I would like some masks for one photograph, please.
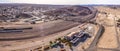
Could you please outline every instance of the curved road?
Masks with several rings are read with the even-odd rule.
[[[97,44],[104,31],[104,26],[103,26],[99,24],[97,25],[99,25],[99,29],[94,39],[90,45],[86,50],[87,51],[91,51],[95,50]]]

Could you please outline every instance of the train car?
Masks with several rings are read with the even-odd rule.
[[[20,32],[24,32],[21,30],[3,30],[1,31],[0,32],[1,33],[9,33]]]

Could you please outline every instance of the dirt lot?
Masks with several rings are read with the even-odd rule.
[[[100,40],[98,44],[98,47],[105,48],[117,48],[118,45],[116,36],[115,31],[115,27],[105,27],[105,31]]]
[[[117,10],[113,10],[105,7],[98,7],[98,10],[102,12],[106,12],[107,13],[106,16],[102,16],[106,14],[101,14],[99,15],[98,13],[98,18],[97,19],[98,23],[102,23],[100,24],[104,25],[105,29],[105,31],[101,37],[97,45],[98,47],[103,48],[117,48],[118,47],[117,36],[115,28],[117,28],[115,26],[115,22],[114,21],[115,15],[116,15],[120,14],[120,13],[116,13],[115,11]]]
[[[26,25],[5,25],[5,27],[25,27],[29,26],[34,28],[30,30],[23,30],[23,32],[18,32],[8,33],[10,34],[6,33],[0,33],[0,38],[3,39],[7,39],[12,38],[10,39],[21,38],[29,37],[36,36],[34,37],[39,36],[44,36],[58,32],[63,31],[67,29],[71,28],[78,25],[79,23],[72,22],[68,21],[56,20],[58,21],[53,21],[40,24]],[[6,34],[7,34],[7,35],[6,36]]]

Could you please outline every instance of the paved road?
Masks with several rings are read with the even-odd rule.
[[[88,48],[88,49],[85,50],[87,51],[92,51],[96,46],[98,42],[104,31],[104,26],[103,26],[99,24],[97,25],[99,25],[99,29],[93,41]]]

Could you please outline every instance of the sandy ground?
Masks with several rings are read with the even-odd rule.
[[[30,30],[23,30],[23,32],[18,32],[16,33],[15,31],[14,33],[9,33],[9,34],[8,33],[0,33],[0,37],[1,39],[9,39],[9,38],[24,38],[24,37],[32,37],[32,36],[35,36],[36,37],[36,36],[44,36],[58,32],[71,28],[78,25],[79,23],[76,23],[76,22],[70,22],[70,21],[62,21],[63,20],[51,21],[51,22],[42,23],[42,24],[33,24],[32,25],[30,24],[30,25],[5,25],[5,27],[27,27],[28,26],[28,27],[33,27],[33,29]],[[7,35],[6,34],[7,34]],[[11,35],[12,34],[12,35]]]
[[[117,48],[118,47],[116,35],[114,28],[115,30],[115,27],[105,27],[105,31],[100,40],[98,44],[98,47],[105,48]]]
[[[104,12],[109,13],[107,15],[103,17],[102,13],[101,15],[98,15],[98,17],[97,21],[102,24],[103,26],[104,24],[105,30],[105,31],[99,41],[97,45],[98,47],[103,48],[117,48],[118,46],[117,40],[117,36],[115,28],[114,19],[115,15],[120,14],[120,13],[116,13],[116,10],[114,10],[104,7],[98,7],[98,10]],[[102,21],[100,21],[100,20],[101,20]],[[99,21],[98,21],[98,20],[99,20]]]

